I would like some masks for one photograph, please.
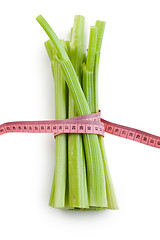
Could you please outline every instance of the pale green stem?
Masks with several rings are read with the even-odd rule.
[[[50,197],[49,205],[55,208],[65,208],[65,200],[66,188],[67,156],[67,136],[66,134],[62,134],[55,137],[55,166],[53,182]],[[53,62],[53,58],[55,51],[53,46],[50,40],[45,43],[45,46],[50,59],[52,61],[51,63],[52,71],[54,76],[55,94],[55,119],[58,120],[62,120],[67,118],[67,88],[63,75],[62,71],[56,61]]]
[[[102,136],[99,136],[99,141],[101,149],[103,160],[104,165],[104,169],[106,185],[106,189],[108,206],[109,209],[118,209],[118,206],[114,189],[111,176],[110,173],[105,150],[104,140]],[[95,70],[94,68],[95,74],[95,111],[97,112],[99,111],[98,96],[98,73],[99,67],[100,53],[102,42],[105,26],[105,22],[101,21],[96,21],[97,33],[97,45],[95,59]]]
[[[69,196],[68,203],[70,207],[83,208],[89,208],[88,198],[87,187],[86,175],[85,158],[82,139],[82,134],[69,134],[68,137],[68,178]],[[69,56],[73,66],[77,74],[79,80],[81,83],[81,67],[83,60],[84,55],[83,52],[83,43],[84,21],[84,16],[75,16],[74,20],[74,24],[71,33],[70,49]],[[73,98],[71,93],[69,91],[69,118],[77,116]]]
[[[86,63],[86,67],[88,71],[92,72],[94,71],[95,55],[96,51],[97,37],[97,28],[92,26],[90,29],[90,32],[89,43],[87,56]]]
[[[95,90],[94,94],[95,93],[94,97],[95,95],[95,112],[98,112],[99,110],[99,104],[98,89],[98,78],[99,64],[100,54],[99,52],[95,54],[95,69],[94,74],[95,72],[94,77],[95,83],[94,92]]]

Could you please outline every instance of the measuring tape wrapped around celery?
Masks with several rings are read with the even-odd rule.
[[[75,16],[73,27],[71,29],[70,41],[59,40],[55,33],[43,17],[40,15],[37,20],[48,35],[50,39],[44,43],[50,60],[53,74],[55,89],[55,120],[51,121],[31,121],[11,122],[0,125],[0,135],[10,132],[55,133],[55,166],[53,182],[50,197],[49,205],[55,208],[72,209],[89,209],[94,210],[107,209],[117,209],[118,207],[106,156],[103,137],[105,132],[109,133],[155,147],[160,148],[160,137],[135,129],[112,123],[100,118],[100,113],[98,103],[98,74],[101,46],[105,26],[105,22],[96,20],[96,24],[90,28],[90,35],[87,56],[83,49],[84,21],[84,16]]]
[[[87,57],[83,50],[84,20],[84,16],[75,16],[73,27],[71,29],[70,41],[59,40],[54,32],[42,16],[38,16],[37,20],[49,36],[50,40],[44,43],[49,56],[51,63],[55,86],[55,116],[56,120],[61,120],[74,117],[98,112],[98,71],[101,45],[105,26],[105,22],[99,21],[90,29],[90,36]],[[55,143],[55,169],[51,193],[49,205],[53,207],[60,208],[99,209],[105,208],[116,209],[118,208],[113,186],[109,171],[104,145],[103,137],[95,134],[68,134],[70,135],[63,134],[56,136]]]

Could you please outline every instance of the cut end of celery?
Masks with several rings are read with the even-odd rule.
[[[102,43],[103,36],[105,28],[106,23],[103,21],[99,21],[98,19],[98,22],[97,20],[95,25],[97,28],[97,46],[96,51],[99,52],[100,52]]]
[[[36,20],[39,22],[39,18],[40,20],[42,16],[41,14],[37,16]]]

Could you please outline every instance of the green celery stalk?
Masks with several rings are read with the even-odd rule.
[[[116,197],[113,185],[112,180],[110,173],[107,159],[105,149],[104,140],[102,136],[98,136],[102,154],[104,166],[105,179],[106,183],[106,190],[108,206],[109,209],[118,209],[118,206]],[[97,29],[97,42],[95,58],[95,66],[94,70],[95,82],[95,112],[97,112],[99,111],[98,96],[98,73],[99,67],[100,53],[102,42],[105,26],[105,22],[101,21],[96,21],[95,27],[96,25]]]
[[[83,91],[87,100],[87,101],[92,114],[93,113],[95,112],[95,106],[94,87],[95,89],[94,82],[94,71],[95,59],[97,40],[97,28],[95,27],[91,27],[90,30],[90,35],[89,40],[88,51],[86,59],[86,64],[83,64],[82,68],[83,74]],[[94,207],[90,207],[91,210],[101,210],[105,208],[100,207],[98,208]]]
[[[97,27],[92,26],[91,28],[90,26],[90,32],[89,43],[87,56],[86,63],[86,67],[88,71],[93,72],[95,63],[95,57],[97,42]]]
[[[95,61],[94,76],[94,89],[95,105],[95,112],[98,112],[99,110],[99,104],[98,89],[98,80],[99,64],[100,56],[100,52],[96,52],[95,57]]]
[[[88,186],[89,204],[90,206],[99,207],[107,207],[107,203],[106,190],[104,174],[103,163],[102,155],[97,135],[88,134],[84,134],[83,137],[85,149],[86,156],[87,170],[87,182]],[[63,72],[66,82],[74,100],[75,105],[76,109],[78,115],[83,115],[91,113],[77,76],[73,66],[70,61],[65,51],[63,46],[58,39],[56,35],[49,25],[42,16],[38,16],[37,20],[46,32],[52,41],[59,55],[54,57],[54,60],[58,62]]]
[[[50,197],[49,205],[55,208],[65,208],[65,199],[66,189],[67,157],[67,134],[62,134],[55,137],[55,166],[54,175],[51,192]],[[59,66],[57,62],[56,61],[55,62],[53,57],[55,53],[54,47],[51,41],[50,40],[45,43],[45,46],[48,54],[51,61],[52,71],[54,76],[55,96],[55,119],[58,120],[62,120],[67,118],[67,85],[66,85],[62,71]],[[64,42],[61,43],[64,44]]]
[[[82,68],[83,72],[83,90],[89,106],[91,113],[94,113],[95,111],[95,102],[94,98],[95,98],[94,94],[95,92],[94,77],[94,73],[95,57],[97,41],[97,28],[92,26],[90,29],[90,33],[88,51],[86,61],[86,66],[84,63]]]
[[[105,24],[107,24],[103,21],[101,21],[97,20],[95,26],[97,29],[97,42],[96,46],[95,61],[94,76],[95,74],[95,112],[98,112],[99,111],[98,94],[98,76],[99,66],[100,54],[102,42],[105,28]]]
[[[69,190],[68,197],[68,203],[69,207],[84,208],[88,208],[89,206],[88,199],[87,186],[86,173],[85,158],[82,139],[82,134],[68,134],[68,186]],[[70,47],[69,56],[78,78],[81,84],[81,67],[83,60],[84,56],[83,49],[83,43],[84,21],[84,17],[77,15],[74,19],[74,24],[71,30],[71,34]],[[77,115],[74,103],[71,92],[69,92],[69,112],[68,117],[71,118],[76,117]]]

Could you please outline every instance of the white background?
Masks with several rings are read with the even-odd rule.
[[[160,136],[159,94],[160,85],[160,5],[158,0],[136,0],[88,1],[84,0],[76,1],[32,0],[24,1],[1,1],[0,12],[0,29],[1,33],[0,44],[0,124],[9,121],[54,119],[54,89],[49,60],[43,44],[48,39],[35,19],[40,13],[46,18],[60,38],[69,39],[69,32],[73,23],[74,15],[81,14],[86,17],[86,44],[88,40],[89,26],[94,24],[97,19],[106,21],[106,27],[102,49],[100,65],[100,108],[102,112],[102,117],[110,121],[147,131]],[[105,141],[108,160],[120,208],[118,211],[91,211],[79,212],[51,209],[48,204],[54,169],[54,143],[53,136],[48,134],[15,134],[0,135],[0,239],[31,239],[103,239],[114,240],[121,239],[125,240],[140,239],[160,239],[160,150],[111,135],[106,134]]]

